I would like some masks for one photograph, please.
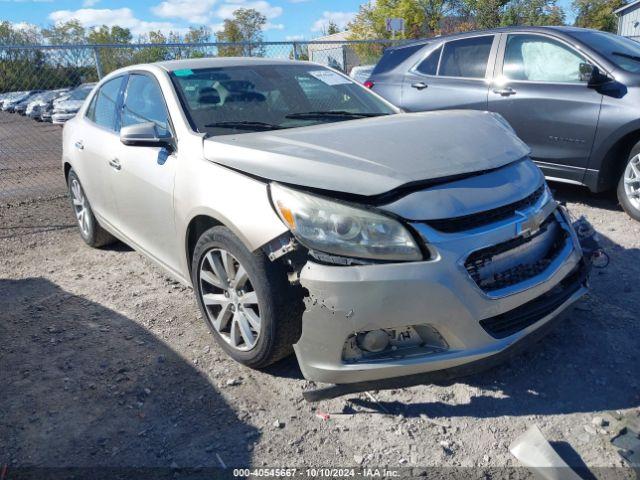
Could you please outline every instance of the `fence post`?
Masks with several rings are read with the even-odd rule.
[[[93,52],[95,61],[98,80],[102,79],[103,75],[103,71],[100,58],[99,52],[97,47],[93,47]]]
[[[299,60],[298,48],[298,44],[295,42],[292,43],[293,47],[293,59],[295,60]]]

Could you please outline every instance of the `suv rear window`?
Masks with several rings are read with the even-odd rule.
[[[392,70],[397,66],[419,50],[423,48],[426,44],[417,44],[408,46],[395,48],[386,50],[382,57],[373,70],[372,75],[385,73]]]
[[[490,52],[494,37],[492,36],[481,36],[451,41],[445,44],[440,62],[440,67],[438,73],[439,76],[459,77],[468,78],[484,78],[485,76]]]

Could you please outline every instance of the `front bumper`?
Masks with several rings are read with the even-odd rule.
[[[51,117],[52,123],[55,124],[62,124],[71,119],[75,117],[77,112],[72,112],[74,113],[54,113]]]
[[[353,266],[330,266],[309,262],[302,268],[300,282],[309,292],[302,321],[302,334],[294,348],[304,376],[313,381],[338,384],[365,382],[441,371],[486,360],[505,351],[549,322],[586,293],[586,277],[583,273],[584,263],[579,242],[561,209],[551,212],[568,235],[564,247],[544,271],[520,283],[489,292],[483,291],[464,268],[464,261],[471,252],[512,239],[519,235],[522,219],[511,218],[490,226],[462,233],[445,234],[437,232],[426,225],[413,225],[433,249],[432,260],[412,263]],[[435,329],[447,343],[447,350],[423,352],[410,349],[410,354],[395,352],[371,360],[345,361],[342,351],[346,340],[355,333],[381,329],[400,329],[406,326],[424,324]],[[522,328],[507,336],[493,335],[482,325],[494,319],[507,319],[517,314],[528,319]],[[539,309],[542,299],[558,291],[563,295],[554,297],[556,302]],[[550,198],[544,198],[530,210],[539,211]]]

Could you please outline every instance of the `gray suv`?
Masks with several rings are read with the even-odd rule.
[[[388,49],[365,85],[406,111],[418,111],[460,108],[493,111],[503,116],[532,150],[532,157],[549,179],[587,186],[593,193],[616,188],[620,204],[631,217],[640,221],[640,43],[610,33],[570,27],[510,27],[436,38]]]

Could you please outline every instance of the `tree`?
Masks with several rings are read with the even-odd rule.
[[[248,9],[242,8],[233,12],[233,18],[225,20],[221,31],[216,33],[216,42],[227,43],[249,42],[247,45],[240,45],[218,46],[218,56],[264,56],[265,52],[263,46],[255,44],[263,41],[263,29],[267,21],[266,17],[255,9]]]
[[[573,0],[572,5],[572,9],[575,14],[575,26],[586,28],[590,28],[612,32],[615,32],[617,28],[617,19],[614,11],[627,3],[623,0]]]
[[[565,22],[565,14],[562,8],[557,5],[557,0],[513,0],[508,5],[502,17],[502,26],[521,25],[531,26],[552,25],[563,25]]]
[[[49,44],[55,45],[72,44],[81,44],[86,43],[86,31],[83,25],[76,19],[71,19],[71,20],[54,24],[49,27],[42,30],[42,34]]]
[[[337,24],[332,20],[330,20],[324,32],[324,35],[331,35],[342,32],[341,31],[341,30]]]
[[[132,41],[132,35],[129,29],[118,26],[109,27],[105,25],[92,29],[86,37],[89,44],[102,44],[129,45]],[[106,74],[114,70],[133,63],[133,50],[130,48],[116,47],[118,48],[98,48],[98,58],[102,68],[102,72]]]

